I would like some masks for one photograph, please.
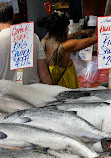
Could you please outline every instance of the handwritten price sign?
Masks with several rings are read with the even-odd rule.
[[[111,68],[111,16],[108,16],[104,17],[98,17],[98,69],[107,69]]]
[[[10,62],[10,70],[18,69],[22,68],[33,67],[33,44],[34,40],[33,42],[34,30],[34,23],[32,22],[28,22],[30,23],[23,23],[15,25],[12,25],[11,28],[11,45]]]
[[[92,59],[93,46],[89,46],[91,47],[88,47],[82,50],[80,50],[79,55],[81,59],[82,60],[87,61],[91,61]]]

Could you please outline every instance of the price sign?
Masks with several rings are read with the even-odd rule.
[[[79,55],[81,59],[82,60],[87,61],[91,61],[92,59],[93,46],[89,47],[88,47],[82,50],[80,50]]]
[[[98,17],[98,69],[111,69],[111,16],[106,16],[104,17]]]
[[[24,68],[33,67],[33,53],[34,49],[33,46],[34,40],[33,42],[34,36],[34,23],[32,22],[28,22],[30,23],[23,23],[16,25],[12,25],[11,28],[11,43],[10,60],[10,70],[19,69]]]

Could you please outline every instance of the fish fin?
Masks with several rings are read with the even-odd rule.
[[[31,149],[37,150],[43,152],[47,152],[49,148],[48,147],[44,147],[39,145],[33,144],[33,148]]]
[[[65,151],[68,153],[74,153],[72,151],[74,150],[70,147],[72,146],[67,145],[69,146],[66,146]]]
[[[46,106],[55,106],[60,105],[64,103],[64,100],[59,100],[61,101],[57,100],[54,100],[56,101],[51,101],[46,103]]]
[[[49,128],[49,130],[52,132],[56,132],[54,130]]]
[[[23,117],[19,118],[18,124],[19,123],[26,123],[31,122],[31,119],[28,117]]]
[[[76,115],[74,114],[77,114],[77,111],[67,111],[68,113]]]
[[[6,119],[7,119],[13,115],[14,117],[14,115],[19,116],[15,118],[18,118],[19,117],[24,113],[25,109],[23,110],[19,110],[15,112],[11,112],[10,114],[5,114],[7,115],[3,118]]]
[[[110,106],[110,102],[106,101],[104,101],[102,102],[108,106]]]
[[[43,108],[50,110],[50,109],[54,109],[57,110],[57,106],[55,105],[49,105],[51,106],[39,107],[41,108],[45,109]]]
[[[5,139],[7,136],[5,133],[1,132],[0,133],[0,139]]]
[[[42,151],[46,151],[46,148],[44,148],[38,145],[32,143],[28,143],[28,146],[25,147],[25,149],[37,150]],[[26,141],[25,143],[27,143]]]
[[[58,153],[64,153],[65,152],[65,153],[72,153],[72,149],[68,146],[66,148],[60,150],[57,150]],[[56,150],[55,151],[56,151]]]
[[[52,106],[44,107],[43,108],[53,109],[54,110],[63,111],[65,110],[59,109],[57,106],[53,105]],[[77,114],[77,111],[64,111],[74,115]]]
[[[50,149],[48,148],[36,146],[36,147],[32,149],[36,151],[35,152],[37,151],[42,152],[48,153],[46,152]]]

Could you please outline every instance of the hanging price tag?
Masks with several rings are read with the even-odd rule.
[[[82,60],[87,61],[91,61],[92,59],[93,46],[89,46],[91,47],[88,47],[82,50],[80,50],[79,55],[81,59]]]
[[[34,22],[30,22],[26,23],[23,23],[15,25],[12,25],[11,28],[11,41],[10,58],[10,70],[17,70],[17,82],[22,82],[23,80],[23,69],[26,68],[33,67],[33,54],[34,50],[33,46],[34,40]]]
[[[16,80],[17,82],[22,84],[23,82],[23,75],[24,69],[18,69],[17,72],[17,79]]]

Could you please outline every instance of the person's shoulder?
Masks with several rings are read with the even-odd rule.
[[[45,37],[43,38],[42,38],[41,42],[46,42],[47,39]]]
[[[2,30],[1,29],[0,34],[10,34],[10,28],[6,28]]]
[[[49,34],[48,32],[45,36],[45,37],[42,38],[42,40],[48,40],[49,38]]]
[[[34,35],[34,43],[37,43],[35,44],[40,43],[40,40],[37,34],[35,32]]]
[[[39,38],[37,34],[35,32],[34,35],[34,39],[40,40],[39,39]]]
[[[0,39],[2,40],[6,39],[10,39],[10,29],[4,29],[0,31]]]
[[[47,43],[49,40],[50,39],[48,33],[44,36],[46,37],[43,37],[41,41],[43,45],[44,44]]]

